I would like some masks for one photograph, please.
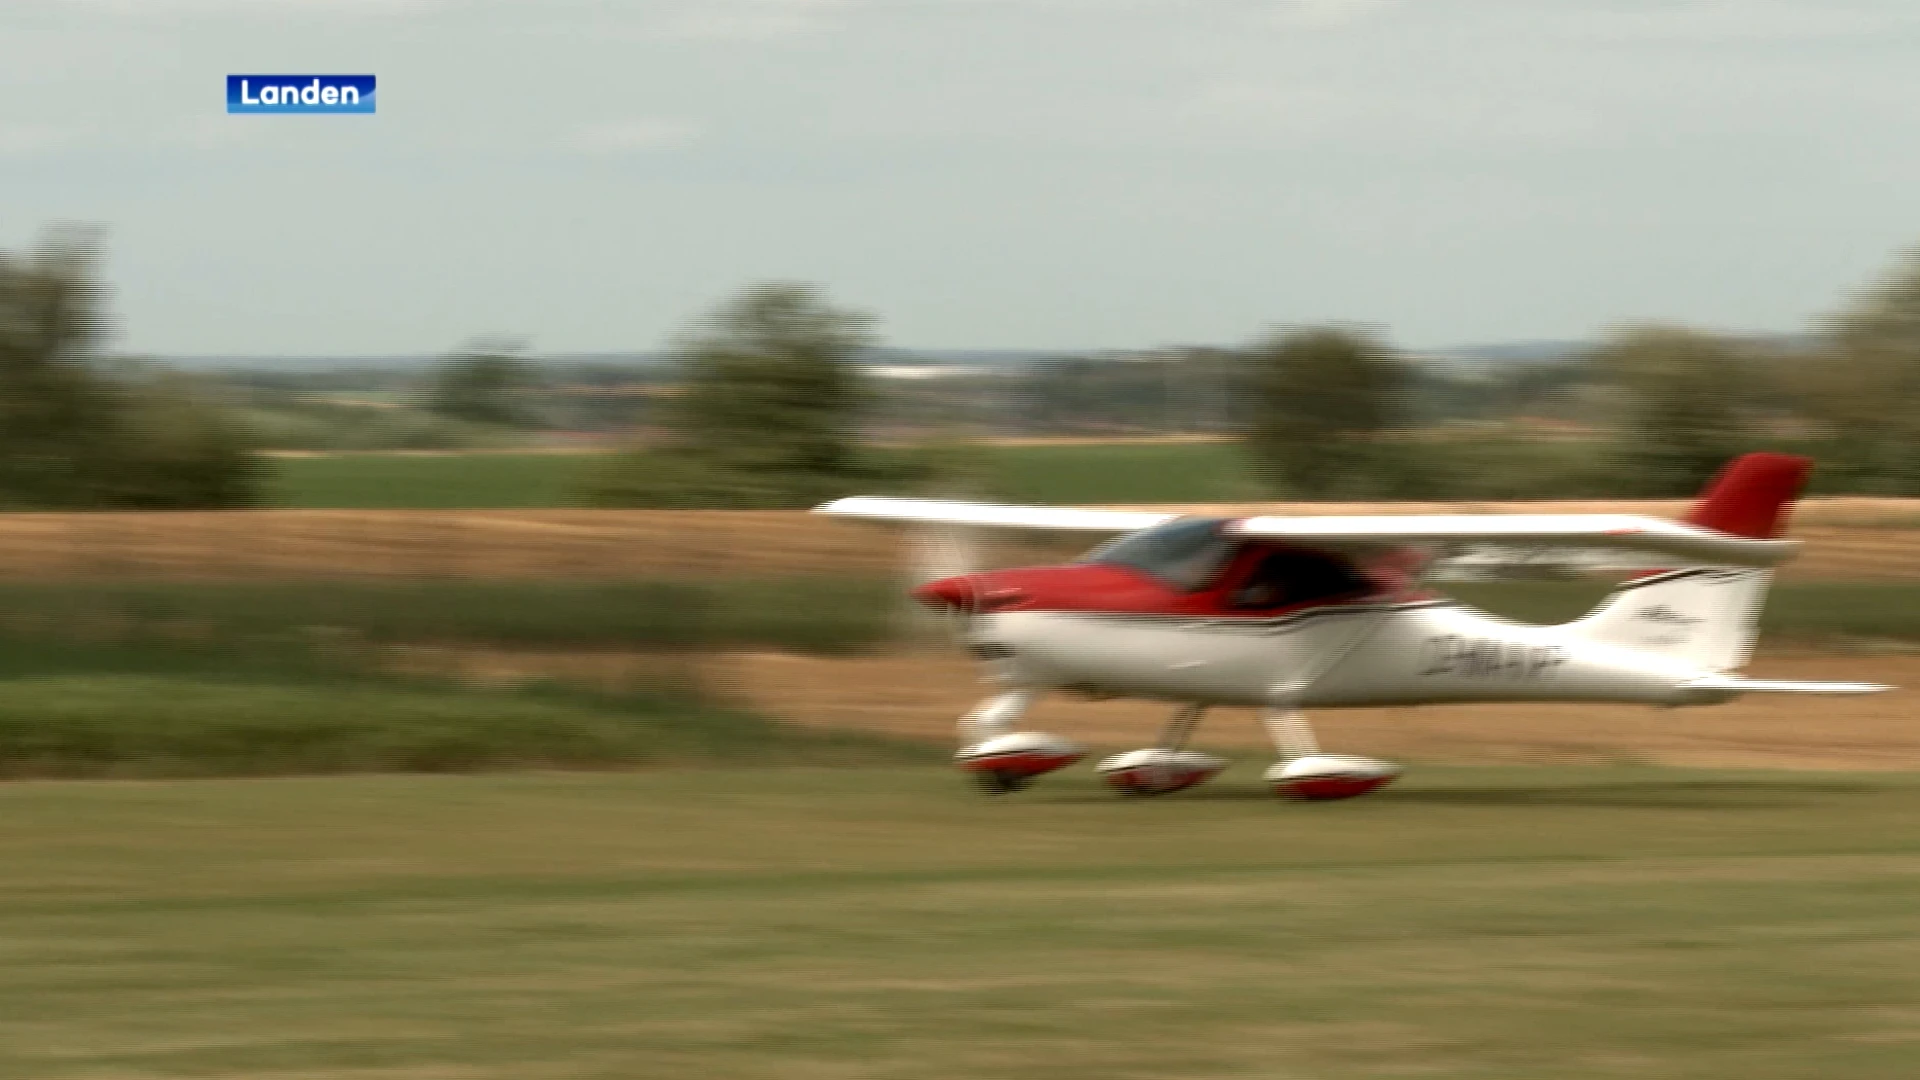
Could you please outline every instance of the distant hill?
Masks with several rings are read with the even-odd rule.
[[[1473,362],[1498,363],[1535,363],[1555,361],[1572,358],[1591,348],[1594,342],[1582,340],[1547,340],[1476,345],[1421,351],[1421,356]]]
[[[350,370],[409,371],[426,368],[444,358],[444,354],[412,355],[313,356],[220,355],[216,356],[157,356],[150,359],[184,370],[210,372],[233,371],[268,371],[288,373],[308,373]],[[540,363],[645,367],[667,363],[667,354],[654,352],[610,352],[606,353],[528,354],[527,359]]]
[[[152,358],[183,370],[208,372],[247,371],[313,373],[355,370],[409,372],[425,368],[441,358],[437,354],[347,356],[261,356],[257,355],[167,356]],[[1071,356],[1114,356],[1137,355],[1114,350],[919,349],[890,346],[872,349],[866,359],[875,366],[896,369],[917,368],[1007,372],[1017,370],[1042,360]],[[1409,350],[1414,359],[1461,370],[1485,370],[1511,364],[1551,363],[1575,358],[1595,345],[1592,340],[1538,340]],[[671,363],[671,355],[661,351],[614,351],[606,352],[529,354],[530,361],[557,366],[657,367]],[[1787,350],[1808,348],[1814,339],[1808,335],[1754,335],[1754,342]]]
[[[286,373],[310,373],[359,370],[402,372],[424,369],[442,359],[442,355],[394,355],[326,356],[295,355],[291,356],[235,355],[197,356],[158,356],[150,359],[184,370],[207,372],[240,371],[266,371]],[[866,359],[877,366],[962,367],[980,369],[1007,369],[1019,367],[1038,359],[1069,354],[1026,350],[920,350],[888,347],[872,350]],[[671,354],[657,351],[530,354],[526,357],[533,362],[556,366],[653,367],[671,363]]]

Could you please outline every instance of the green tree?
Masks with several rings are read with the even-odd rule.
[[[210,389],[197,380],[161,367],[122,371],[114,378],[120,406],[105,444],[110,468],[90,501],[104,506],[153,510],[239,507],[257,504],[262,471],[252,434],[235,422],[229,412],[215,404]]]
[[[1920,495],[1920,251],[1904,256],[1880,282],[1834,317],[1825,347],[1796,366],[1792,383],[1817,431],[1825,471],[1847,490],[1883,494]]]
[[[477,423],[527,427],[534,417],[526,401],[527,393],[537,382],[533,365],[523,358],[524,343],[506,339],[490,338],[474,341],[439,363],[428,386],[427,403],[429,410],[447,418]]]
[[[1613,389],[1618,410],[1613,455],[1617,466],[1620,494],[1679,496],[1696,493],[1732,456],[1754,448],[1757,439],[1747,401],[1752,364],[1736,343],[1710,333],[1678,326],[1643,326],[1622,331],[1597,350],[1592,362],[1598,375]]]
[[[37,250],[24,258],[0,253],[0,508],[178,508],[246,505],[258,494],[256,460],[239,429],[193,384],[178,376],[154,377],[138,366],[108,371],[97,357],[108,331],[104,288],[98,279],[98,235],[72,228],[49,232]]]
[[[1420,461],[1403,440],[1390,438],[1402,425],[1409,371],[1395,353],[1376,335],[1351,328],[1317,327],[1281,332],[1246,351],[1246,394],[1252,403],[1244,438],[1252,457],[1277,492],[1300,498],[1390,497],[1417,492]]]
[[[86,364],[106,334],[102,297],[94,284],[97,237],[86,231],[67,229],[48,233],[38,250],[25,257],[0,255],[0,503],[15,505],[56,505],[93,482],[94,438],[107,427],[114,404]]]
[[[663,407],[657,444],[621,458],[598,481],[590,498],[605,505],[799,507],[842,492],[899,481],[917,469],[911,462],[882,463],[862,452],[857,432],[870,395],[859,355],[873,344],[871,317],[830,305],[813,290],[797,283],[754,286],[719,309],[701,332],[682,338],[676,350],[684,381]]]

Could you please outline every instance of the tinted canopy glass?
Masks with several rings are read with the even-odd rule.
[[[1153,576],[1182,591],[1194,591],[1209,585],[1233,552],[1237,542],[1222,535],[1221,529],[1225,519],[1181,519],[1122,537],[1089,553],[1081,561],[1126,566]]]

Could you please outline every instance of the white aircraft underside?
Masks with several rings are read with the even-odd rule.
[[[1689,682],[1714,673],[1651,654],[1583,641],[1562,628],[1519,625],[1445,600],[1392,605],[1327,608],[1270,621],[1181,619],[1072,612],[1019,612],[981,616],[969,638],[989,654],[1006,654],[1002,678],[1012,684],[1217,705],[1331,708],[1502,701],[1624,702],[1671,706],[1699,700],[1685,689]]]

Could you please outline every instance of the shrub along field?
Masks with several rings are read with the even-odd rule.
[[[1920,1073],[1920,910],[1912,903],[1920,782],[1915,777],[1630,769],[1425,769],[1370,799],[1326,806],[1279,803],[1264,793],[1250,764],[1203,789],[1154,801],[1118,801],[1079,775],[1003,801],[981,800],[941,768],[699,770],[572,776],[326,778],[262,783],[0,785],[0,1075],[55,1080],[98,1077],[575,1078],[845,1076],[980,1080],[1179,1077],[1703,1078],[1909,1077]]]
[[[41,638],[0,640],[0,778],[255,775],[354,772],[446,772],[531,768],[613,768],[722,763],[864,764],[926,760],[932,753],[914,743],[874,736],[797,728],[716,702],[685,665],[661,664],[638,686],[619,693],[545,682],[502,689],[397,673],[376,654],[345,649],[336,641],[235,640],[191,643],[130,636],[109,642]]]
[[[832,655],[883,640],[891,604],[875,583],[796,580],[734,584],[630,583],[607,585],[467,582],[67,585],[0,585],[0,777],[105,777],[619,767],[729,762],[864,763],[926,759],[932,752],[915,743],[856,733],[804,729],[752,713],[701,684],[692,653],[724,648],[772,648]],[[617,687],[543,681],[504,687],[446,672],[415,644],[582,650],[613,649],[654,653],[652,663],[626,669]]]
[[[495,583],[478,582],[0,584],[0,777],[201,775],[567,767],[592,768],[726,761],[885,761],[931,751],[912,744],[781,724],[750,713],[746,701],[787,716],[778,699],[753,698],[732,684],[702,685],[717,651],[843,656],[901,645],[905,612],[894,584],[881,579],[803,579],[749,582]],[[1920,638],[1920,586],[1786,585],[1779,588],[1765,618],[1771,644]],[[1465,586],[1464,598],[1526,621],[1558,621],[1584,612],[1600,589],[1566,582]],[[511,654],[549,657],[528,667]]]

